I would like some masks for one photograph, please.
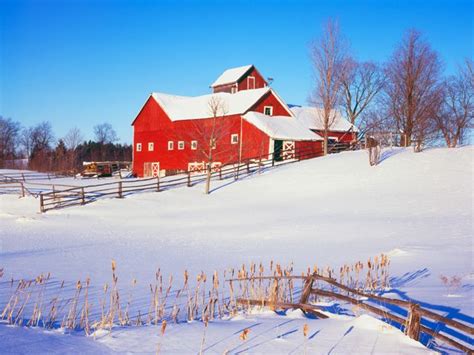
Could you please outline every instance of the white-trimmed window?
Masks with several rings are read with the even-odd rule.
[[[172,141],[168,141],[168,150],[173,150],[174,148],[174,142]]]
[[[233,94],[237,92],[238,88],[236,85],[234,86],[232,86],[231,89],[231,93]]]
[[[247,89],[255,89],[255,77],[253,76],[248,76],[247,79]]]
[[[142,143],[136,143],[136,150],[137,152],[141,152],[142,150]]]
[[[178,150],[184,150],[185,145],[184,141],[179,141],[178,144]]]
[[[192,140],[194,141],[191,141],[191,150],[196,150],[198,145],[198,142],[196,140]]]
[[[270,116],[274,115],[273,114],[273,106],[264,106],[264,114]]]
[[[153,142],[149,142],[148,145],[148,151],[154,151],[154,144]]]
[[[238,144],[239,140],[239,135],[237,134],[232,134],[231,137],[231,144]]]

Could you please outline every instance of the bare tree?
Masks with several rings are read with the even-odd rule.
[[[40,123],[33,128],[32,133],[32,149],[29,163],[31,168],[36,170],[41,171],[51,170],[52,166],[51,147],[54,142],[54,136],[51,125],[50,123],[45,121]]]
[[[347,62],[345,69],[342,73],[342,97],[341,104],[350,122],[354,125],[359,117],[369,106],[373,101],[376,96],[382,89],[384,85],[385,79],[383,71],[375,64],[371,62],[357,62],[351,58]]]
[[[20,143],[23,148],[24,154],[29,160],[33,149],[33,144],[34,144],[33,140],[34,132],[34,127],[26,127],[24,128],[23,128],[20,134]]]
[[[416,143],[414,151],[420,151],[432,127],[432,119],[438,110],[441,103],[440,76],[441,65],[437,54],[416,30],[409,30],[393,55],[386,68],[387,82],[385,86],[386,100],[386,106],[398,130],[402,132],[404,137],[403,146],[410,146],[414,139]]]
[[[97,125],[93,128],[96,141],[97,142],[101,144],[104,144],[113,143],[119,140],[115,131],[110,123],[103,123],[98,125]]]
[[[366,140],[367,150],[368,148],[369,154],[369,162],[370,166],[374,166],[379,164],[380,160],[380,156],[381,150],[380,142],[374,137],[370,135],[369,135]]]
[[[32,133],[33,149],[39,149],[37,150],[46,149],[50,149],[52,144],[54,143],[54,136],[50,122],[45,121],[40,123],[34,127]]]
[[[67,157],[68,163],[67,165],[69,169],[75,168],[77,154],[76,153],[76,149],[82,141],[83,137],[81,132],[79,128],[75,127],[69,130],[63,139],[65,145],[67,149]]]
[[[82,142],[83,138],[83,136],[79,128],[75,127],[70,129],[64,137],[63,140],[65,144],[67,149],[71,150],[75,150],[80,143]]]
[[[472,59],[468,58],[466,58],[465,63],[466,67],[463,71],[463,74],[467,77],[471,87],[474,91],[474,63]]]
[[[447,79],[444,85],[444,98],[442,108],[434,118],[437,127],[445,140],[448,147],[455,147],[463,142],[469,128],[473,128],[474,114],[474,87],[471,82],[472,78],[470,76],[468,63],[466,63],[466,68],[461,69],[458,74]]]
[[[328,133],[336,117],[336,113],[335,109],[341,94],[343,73],[346,69],[347,63],[347,46],[345,41],[340,34],[338,24],[330,19],[325,26],[323,36],[311,45],[311,59],[316,78],[316,85],[310,100],[313,105],[323,107],[323,122],[324,154],[328,154]]]
[[[19,135],[20,129],[20,124],[10,118],[4,118],[0,115],[0,167],[5,167],[5,160],[13,160],[15,157],[17,144],[17,140]]]
[[[212,117],[210,125],[205,125],[199,124],[197,128],[204,143],[204,147],[202,147],[201,151],[206,160],[206,174],[205,193],[210,194],[210,184],[214,159],[215,158],[214,151],[218,142],[227,131],[224,127],[224,120],[221,118],[226,115],[228,109],[223,99],[217,96],[212,96],[208,103],[208,109]]]

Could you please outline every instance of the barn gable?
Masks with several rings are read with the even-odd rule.
[[[250,90],[264,88],[268,86],[267,82],[254,65],[248,65],[240,67],[225,70],[210,86],[213,90],[214,93],[223,92],[234,93],[246,90]]]
[[[272,88],[267,94],[263,96],[253,105],[249,111],[255,111],[263,113],[269,116],[289,116],[294,117],[294,115],[290,108],[287,105]]]
[[[160,105],[150,95],[132,123],[131,124],[134,128],[135,132],[143,131],[156,130],[166,122],[168,123],[171,122],[170,118]]]

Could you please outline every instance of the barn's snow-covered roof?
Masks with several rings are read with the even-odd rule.
[[[228,69],[223,72],[216,80],[212,85],[211,83],[211,87],[214,87],[233,83],[237,82],[253,65],[247,65],[245,66],[244,66],[233,68]]]
[[[266,134],[273,139],[284,140],[291,140],[318,141],[323,139],[320,136],[312,132],[306,127],[302,125],[299,121],[292,117],[286,116],[268,116],[257,112],[249,111],[242,117],[247,121]]]
[[[310,107],[303,107],[293,106],[291,110],[299,122],[309,129],[316,130],[324,130],[323,117],[323,112],[322,108]],[[346,132],[350,131],[353,132],[357,132],[359,131],[357,127],[353,125],[347,120],[343,117],[339,110],[332,110],[331,117],[334,117],[334,120],[332,124],[329,129],[331,131]]]
[[[172,121],[209,118],[213,117],[213,113],[210,107],[210,103],[213,98],[217,99],[221,104],[219,115],[231,115],[242,114],[246,112],[266,94],[272,90],[269,87],[252,90],[244,90],[233,94],[229,93],[217,93],[193,97],[179,96],[160,93],[152,93],[152,96],[167,114]]]

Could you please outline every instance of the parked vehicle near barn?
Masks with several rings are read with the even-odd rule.
[[[124,171],[130,170],[131,162],[115,161],[106,161],[102,162],[83,162],[84,170],[79,174],[83,177],[109,177],[115,174],[120,174]]]

